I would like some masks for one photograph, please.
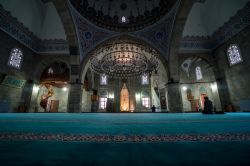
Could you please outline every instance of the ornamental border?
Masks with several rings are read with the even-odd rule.
[[[71,134],[51,134],[31,133],[0,133],[0,141],[50,141],[73,142],[100,142],[107,143],[112,142],[121,143],[125,142],[138,143],[146,143],[169,142],[205,142],[228,141],[250,141],[250,133],[235,133],[213,134],[189,134],[167,135],[151,135],[153,134],[147,135],[94,135],[82,134],[84,135],[79,134],[75,135]]]

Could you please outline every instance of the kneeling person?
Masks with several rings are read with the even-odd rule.
[[[203,98],[205,99],[204,104],[204,109],[202,113],[205,114],[212,114],[213,112],[213,104],[211,100],[210,101],[208,97]]]

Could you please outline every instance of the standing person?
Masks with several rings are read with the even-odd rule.
[[[205,99],[204,104],[204,109],[202,113],[205,114],[212,114],[213,112],[213,104],[211,100],[210,101],[208,97],[203,98]]]
[[[156,108],[154,104],[151,108],[152,112],[156,112]]]

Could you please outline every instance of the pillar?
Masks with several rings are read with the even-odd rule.
[[[70,69],[71,67],[70,76],[70,86],[69,90],[68,107],[68,112],[73,113],[78,113],[82,111],[81,105],[82,101],[82,97],[83,89],[82,84],[80,78],[80,61],[77,47],[70,47]]]
[[[168,104],[168,108],[169,112],[174,112],[172,113],[179,112],[183,112],[183,105],[181,95],[181,88],[179,82],[169,82],[171,83],[167,83],[166,87],[167,93]]]
[[[73,113],[77,113],[81,112],[81,108],[82,94],[82,84],[78,83],[71,83],[70,87],[68,103],[68,112]]]
[[[28,80],[25,85],[22,92],[20,104],[19,102],[19,109],[23,109],[22,110],[18,110],[18,111],[22,111],[29,112],[31,105],[32,94],[33,88],[33,81],[29,80]]]

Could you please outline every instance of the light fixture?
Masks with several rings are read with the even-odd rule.
[[[187,89],[186,85],[185,87],[184,85],[182,88],[183,91],[186,91]]]
[[[137,93],[135,94],[136,100],[140,100],[140,93]]]
[[[34,85],[33,90],[34,88],[34,91],[38,92],[40,88],[38,85]]]
[[[217,83],[212,83],[211,86],[212,91],[215,91],[217,88]]]
[[[159,62],[157,57],[158,53],[153,49],[146,46],[138,42],[129,40],[125,37],[122,37],[116,40],[109,42],[101,47],[97,48],[93,53],[92,57],[90,61],[92,70],[100,74],[105,74],[112,78],[126,78],[140,76],[144,74],[151,74],[153,70],[157,70]]]
[[[67,87],[63,87],[62,89],[65,93],[68,89]]]
[[[113,99],[114,99],[114,93],[109,93],[108,98]]]

